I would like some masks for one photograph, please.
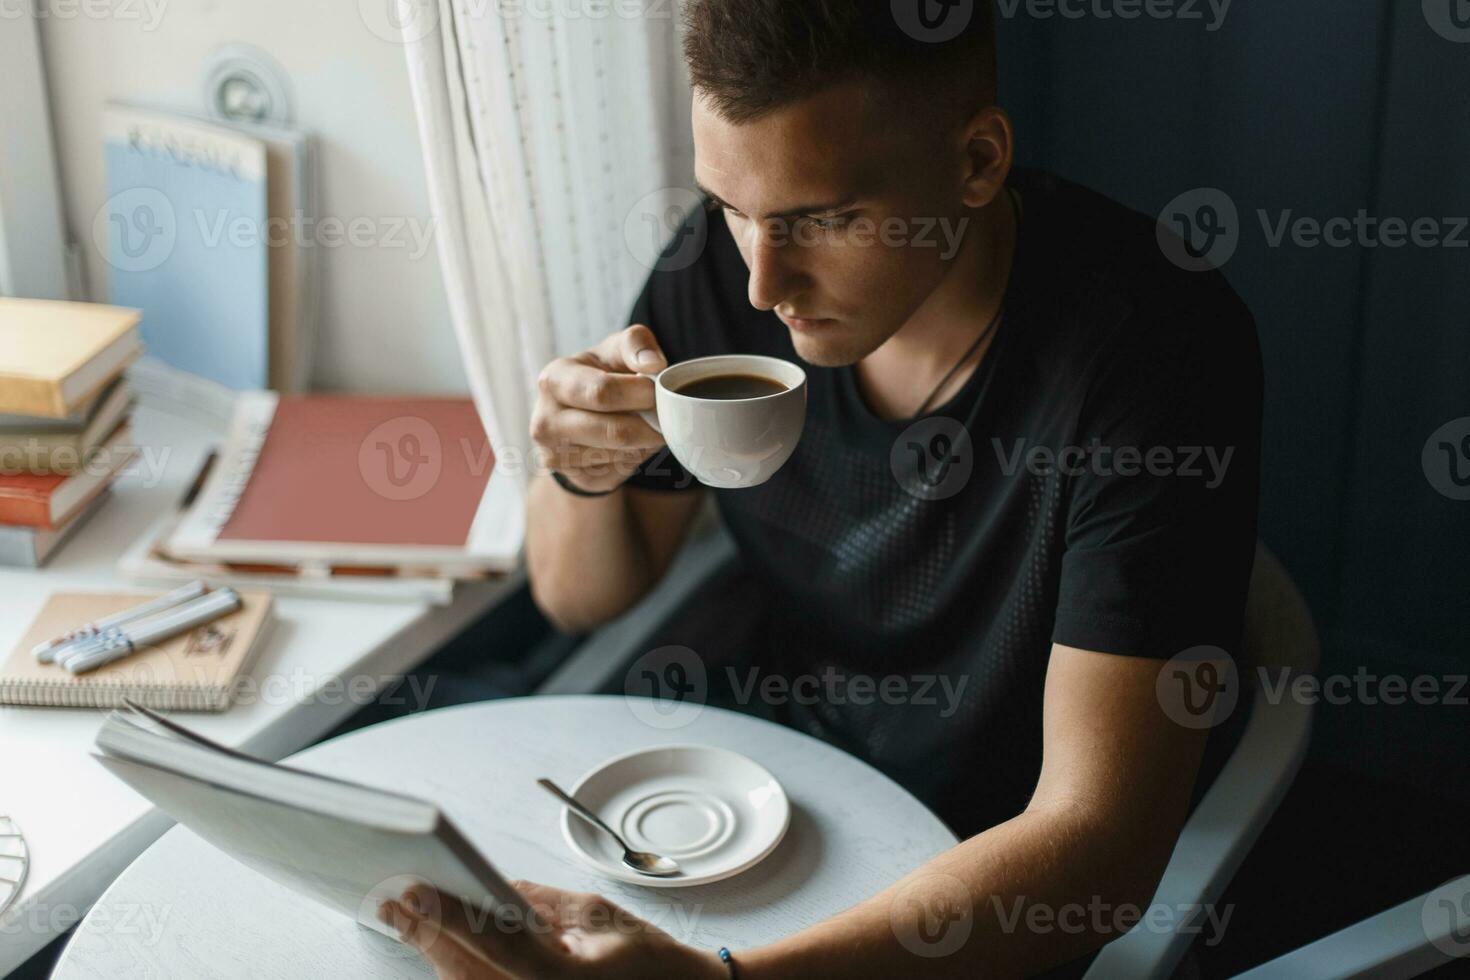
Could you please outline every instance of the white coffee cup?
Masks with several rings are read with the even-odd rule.
[[[805,420],[807,392],[806,374],[799,365],[777,358],[759,355],[719,355],[677,363],[650,377],[656,388],[656,412],[638,413],[662,434],[676,460],[703,484],[720,489],[749,488],[766,482],[788,461],[800,438]],[[677,390],[704,379],[727,375],[751,375],[780,383],[786,390],[744,399],[711,399],[682,394]]]

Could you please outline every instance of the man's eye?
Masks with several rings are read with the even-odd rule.
[[[840,229],[846,225],[851,217],[847,215],[839,215],[822,218],[810,217],[805,219],[815,227],[821,230],[828,231]]]
[[[715,200],[706,200],[705,204],[705,208],[708,212],[713,213],[723,212],[728,215],[737,218],[742,216],[739,212],[729,205]]]

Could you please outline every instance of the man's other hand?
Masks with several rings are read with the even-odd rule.
[[[423,884],[409,888],[398,900],[381,903],[378,918],[392,927],[434,967],[439,980],[578,980],[594,978],[617,980],[652,977],[723,980],[728,974],[716,955],[681,944],[668,934],[597,895],[571,892],[529,882],[512,882],[533,910],[531,921],[521,922],[483,914],[473,905]]]

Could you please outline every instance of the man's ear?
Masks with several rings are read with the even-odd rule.
[[[979,209],[988,206],[1002,190],[1013,164],[1014,148],[1014,134],[1011,122],[1005,111],[997,106],[991,105],[979,111],[966,123],[961,132],[963,164],[962,181],[962,201],[968,207]]]

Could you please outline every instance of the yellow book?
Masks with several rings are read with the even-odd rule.
[[[29,415],[44,418],[64,418],[107,386],[143,349],[138,335],[139,311],[97,304],[6,298],[0,297],[0,413]]]

